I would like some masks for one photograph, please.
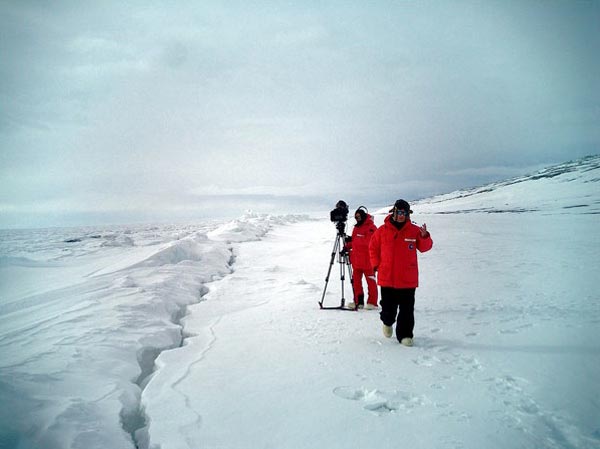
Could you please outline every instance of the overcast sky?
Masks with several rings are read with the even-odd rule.
[[[240,214],[247,208],[268,212],[331,209],[341,197],[352,206],[382,206],[402,197],[409,200],[523,174],[540,167],[600,152],[600,1],[309,1],[295,2],[211,1],[0,1],[0,227],[19,227],[175,220]]]

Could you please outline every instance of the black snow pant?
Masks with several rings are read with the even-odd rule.
[[[397,320],[396,331],[396,336],[399,342],[404,338],[413,338],[414,320],[415,288],[407,289],[399,289],[388,287],[381,287],[381,299],[380,303],[381,307],[380,317],[382,322],[388,326],[392,326]]]

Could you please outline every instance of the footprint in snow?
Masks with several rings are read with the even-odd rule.
[[[421,366],[431,367],[439,363],[440,363],[440,359],[436,357],[428,355],[422,355],[412,360],[414,364]]]
[[[282,267],[278,266],[279,265],[275,265],[270,267],[265,268],[264,272],[277,273],[282,271]]]
[[[368,411],[380,415],[402,411],[408,412],[417,407],[426,404],[426,399],[422,396],[415,395],[411,393],[397,390],[387,391],[375,389],[346,387],[348,386],[342,386],[334,389],[333,392],[338,397],[349,400],[356,401],[363,403],[363,408]]]
[[[533,327],[533,324],[529,323],[527,323],[511,328],[503,329],[499,330],[499,333],[504,334],[516,334],[522,331],[523,330]]]

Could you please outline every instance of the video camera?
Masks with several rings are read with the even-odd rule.
[[[347,204],[342,199],[336,203],[336,207],[330,213],[330,220],[335,223],[339,233],[344,235],[345,231],[345,223],[348,218],[349,209]]]
[[[333,222],[346,222],[348,218],[349,209],[347,204],[341,200],[336,204],[335,210],[334,208],[330,213],[330,220]]]

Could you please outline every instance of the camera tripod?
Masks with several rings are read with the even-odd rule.
[[[352,309],[345,308],[344,287],[346,271],[348,272],[350,279],[351,286],[353,286],[353,280],[352,267],[350,261],[350,257],[348,252],[345,248],[345,244],[347,240],[345,232],[345,224],[342,222],[338,222],[336,226],[338,230],[331,255],[329,267],[325,281],[325,285],[319,306],[322,309],[357,310],[358,308],[358,304]],[[341,302],[339,306],[331,307],[325,307],[323,304],[331,272],[336,256],[337,253],[340,269],[341,291]]]

